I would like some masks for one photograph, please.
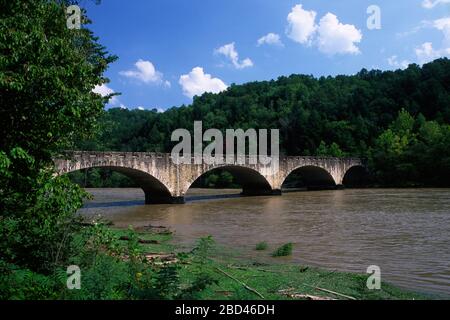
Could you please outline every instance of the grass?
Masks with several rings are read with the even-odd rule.
[[[179,274],[183,283],[190,283],[194,278],[196,273],[203,272],[211,274],[218,280],[217,284],[211,285],[199,295],[198,299],[235,300],[260,300],[259,296],[245,288],[242,283],[254,289],[267,299],[276,300],[288,300],[293,299],[282,294],[281,290],[287,290],[292,293],[298,293],[337,299],[345,299],[344,297],[315,289],[318,287],[353,297],[358,300],[397,299],[407,300],[416,299],[428,299],[432,297],[401,289],[387,283],[383,282],[380,290],[369,290],[366,285],[368,275],[324,270],[319,268],[288,264],[280,264],[262,263],[258,261],[244,259],[240,253],[233,249],[216,245],[209,254],[207,261],[200,263],[189,253],[185,263],[180,264]],[[144,233],[139,233],[140,239],[157,240],[160,244],[140,244],[144,252],[165,253],[179,251],[178,247],[170,243],[173,236]],[[287,243],[275,251],[283,255],[292,252],[292,244]],[[116,230],[117,235],[127,234],[126,230]],[[219,269],[231,275],[233,279],[220,272]]]
[[[268,249],[268,245],[267,242],[263,241],[264,242],[258,242],[260,243],[256,244],[255,250],[260,251],[266,250]]]
[[[293,245],[292,243],[288,243],[283,245],[274,251],[272,254],[273,257],[279,257],[288,256],[292,255]]]

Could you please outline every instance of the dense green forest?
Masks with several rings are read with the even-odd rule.
[[[421,66],[412,64],[405,70],[390,71],[362,70],[354,76],[316,77],[305,75],[293,75],[270,81],[253,82],[241,85],[232,85],[224,92],[217,94],[206,93],[195,98],[191,105],[171,108],[164,112],[137,110],[111,109],[105,112],[101,121],[101,129],[94,139],[79,142],[77,146],[80,150],[136,151],[170,152],[174,144],[170,138],[172,131],[178,128],[192,129],[194,120],[203,120],[203,129],[214,128],[224,130],[228,128],[280,128],[280,151],[287,155],[357,156],[369,159],[369,165],[375,183],[382,185],[427,185],[450,186],[450,154],[447,148],[450,144],[450,60],[443,58]],[[88,186],[130,186],[130,182],[114,173],[94,171],[72,175],[75,180]],[[216,180],[222,181],[219,185],[223,186],[229,177],[222,179],[220,171],[203,186],[217,186]]]

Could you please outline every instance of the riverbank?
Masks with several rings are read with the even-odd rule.
[[[198,255],[191,251],[185,252],[172,243],[172,232],[161,232],[152,228],[151,231],[137,230],[140,241],[139,247],[142,251],[154,263],[170,265],[176,263],[179,267],[180,284],[190,284],[200,274],[206,274],[216,281],[198,294],[197,299],[253,300],[258,299],[278,300],[283,299],[332,300],[353,300],[400,299],[404,300],[429,299],[434,297],[401,289],[383,281],[380,290],[369,290],[366,285],[368,274],[359,274],[331,271],[309,266],[282,263],[272,264],[260,262],[256,259],[250,260],[240,257],[238,250],[217,245],[212,238],[201,238],[195,250],[203,250],[202,254],[204,259],[199,260]],[[113,232],[119,238],[126,240],[128,230],[113,228]],[[271,254],[265,251],[260,251],[261,255]]]
[[[87,218],[94,218],[100,215],[113,222],[116,227],[126,228],[130,225],[138,227],[150,224],[168,226],[176,230],[173,241],[180,249],[191,250],[198,238],[213,235],[218,243],[239,252],[241,259],[252,262],[256,259],[263,263],[282,263],[314,266],[325,269],[346,272],[365,273],[369,265],[376,265],[381,268],[382,279],[407,290],[429,293],[449,297],[450,281],[448,270],[450,234],[449,224],[450,200],[450,189],[354,189],[287,193],[280,197],[254,197],[216,198],[217,194],[228,195],[233,190],[214,190],[215,193],[195,188],[189,196],[206,197],[200,200],[189,201],[183,205],[143,205],[144,194],[141,189],[88,189],[95,197],[79,214]],[[288,241],[294,244],[292,256],[285,258],[272,258],[270,252]],[[268,243],[268,253],[254,250],[256,244],[264,241]],[[222,248],[219,254],[224,255]]]

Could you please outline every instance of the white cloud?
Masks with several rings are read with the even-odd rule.
[[[138,107],[137,108],[137,109],[142,111],[146,109],[145,108],[141,106],[140,106]]]
[[[189,74],[181,75],[179,79],[179,83],[183,90],[183,94],[191,98],[196,95],[200,95],[206,92],[217,93],[226,90],[227,86],[222,80],[218,78],[214,78],[209,74],[204,73],[203,68],[199,67],[195,67]]]
[[[315,11],[310,11],[304,10],[301,4],[298,4],[293,7],[291,11],[287,17],[288,25],[286,29],[286,35],[294,41],[299,43],[304,44],[310,45],[315,32],[316,32],[317,26],[315,22],[316,15],[317,15]]]
[[[438,19],[433,22],[433,26],[437,29],[441,31],[442,31],[444,38],[443,42],[443,46],[448,49],[449,47],[450,49],[450,17],[445,17],[447,18]]]
[[[450,3],[450,0],[434,0],[436,1],[430,0],[423,0],[422,4],[422,8],[423,7],[427,9],[431,9],[440,4],[443,4]]]
[[[92,91],[97,94],[99,94],[103,97],[114,93],[114,91],[105,84],[101,84],[103,85],[96,85]]]
[[[408,66],[409,65],[409,61],[405,60],[399,61],[397,56],[395,54],[387,59],[389,65],[395,68],[400,69],[406,69]]]
[[[124,105],[122,103],[119,107],[119,108],[125,110],[129,108]]]
[[[280,39],[280,37],[278,34],[272,33],[268,33],[268,34],[258,39],[257,44],[258,42],[258,46],[260,46],[264,44],[279,46],[283,46],[283,44]]]
[[[101,84],[103,85],[96,85],[92,91],[93,92],[102,96],[103,97],[107,96],[114,93],[114,90],[109,87],[105,84]],[[118,102],[118,100],[116,96],[114,96],[110,99],[109,103],[114,104]]]
[[[432,21],[422,21],[422,27],[431,27],[436,29],[442,32],[443,38],[442,45],[440,49],[435,49],[432,42],[425,42],[414,50],[418,59],[419,63],[423,64],[444,56],[450,56],[450,17],[446,17]]]
[[[233,42],[228,44],[227,44],[215,50],[216,55],[217,54],[221,54],[228,58],[232,63],[236,69],[242,69],[253,66],[253,62],[248,58],[244,59],[241,61],[239,61],[239,55],[236,49],[235,48],[235,43]]]
[[[444,56],[450,56],[450,48],[437,49],[437,50],[433,48],[433,46],[431,42],[428,42],[424,43],[419,47],[415,49],[415,52],[418,59],[421,64],[423,64]]]
[[[133,78],[145,83],[152,83],[159,84],[163,83],[163,75],[161,72],[157,71],[153,64],[149,61],[144,60],[140,59],[135,63],[135,70],[122,71],[118,74],[129,78]]]
[[[318,29],[318,47],[320,51],[330,55],[339,54],[358,54],[360,51],[356,44],[362,41],[362,33],[353,25],[340,23],[336,15],[328,13],[323,17],[321,18]]]
[[[287,16],[288,25],[286,31],[287,36],[294,41],[308,46],[315,45],[322,52],[330,55],[339,54],[358,54],[360,51],[356,44],[361,42],[362,38],[362,33],[354,25],[340,23],[336,15],[328,13],[321,18],[317,26],[315,19],[317,15],[315,11],[305,11],[300,3],[292,8],[291,12]]]

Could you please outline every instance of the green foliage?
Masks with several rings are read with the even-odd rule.
[[[114,61],[115,57],[109,56],[89,29],[71,30],[66,27],[65,6],[57,1],[40,0],[28,2],[16,0],[2,2],[0,13],[0,29],[2,30],[0,38],[0,103],[4,116],[0,117],[0,144],[3,150],[7,152],[19,146],[35,159],[35,165],[50,164],[52,155],[62,149],[71,147],[75,138],[83,138],[92,134],[104,104],[108,99],[92,92],[93,87],[107,81],[102,75],[110,62]],[[84,22],[90,23],[85,17]]]
[[[55,278],[36,273],[28,269],[21,269],[13,265],[3,265],[0,275],[0,299],[19,300],[53,299],[57,298],[56,283]]]
[[[1,259],[41,272],[47,273],[66,261],[72,250],[69,244],[75,233],[79,230],[77,223],[78,219],[73,213],[82,205],[82,201],[87,195],[77,186],[71,183],[67,177],[52,177],[50,172],[40,171],[31,194],[22,194],[18,192],[11,193],[8,198],[3,200],[10,202],[19,201],[24,197],[33,198],[33,207],[23,208],[23,203],[18,211],[9,210],[4,212],[0,224],[0,232],[2,236],[0,243]]]
[[[197,186],[213,188],[232,188],[236,186],[234,182],[234,178],[232,174],[225,170],[222,170],[218,169],[220,170],[215,170],[205,176],[203,184],[200,180],[200,183],[195,186]]]
[[[37,272],[50,273],[58,266],[65,263],[71,254],[70,242],[77,230],[74,213],[81,207],[86,194],[77,186],[72,184],[66,177],[54,177],[52,158],[64,148],[70,148],[75,141],[87,137],[92,134],[103,111],[103,105],[108,99],[92,92],[93,87],[108,81],[102,75],[110,62],[116,58],[108,55],[89,29],[69,30],[66,25],[65,7],[66,1],[49,1],[45,0],[27,1],[12,0],[2,2],[0,6],[0,100],[1,111],[0,124],[0,226],[0,259]],[[88,24],[88,19],[84,16],[83,23]]]
[[[257,244],[256,243],[255,249],[259,251],[262,251],[267,249],[268,247],[268,246],[267,242],[263,241],[264,242],[261,242]]]
[[[347,155],[340,149],[339,145],[334,142],[329,146],[327,146],[325,142],[323,141],[322,140],[316,152],[317,157],[318,156],[333,157],[344,157]]]
[[[275,257],[290,256],[292,253],[293,248],[293,244],[292,243],[288,243],[281,246],[272,253],[272,256]]]
[[[386,185],[412,185],[435,186],[449,186],[450,170],[450,152],[448,147],[450,140],[450,126],[446,124],[440,124],[434,121],[426,121],[424,117],[420,115],[415,119],[406,110],[400,111],[396,120],[376,139],[375,144],[370,153],[369,164],[377,179]]]
[[[215,242],[212,236],[210,234],[209,236],[201,238],[197,241],[197,245],[196,246],[192,251],[194,254],[194,259],[198,261],[200,265],[201,264],[206,264],[208,259],[208,257],[215,246]]]

